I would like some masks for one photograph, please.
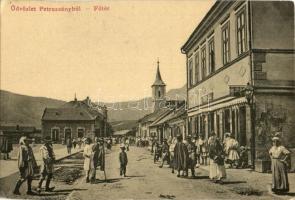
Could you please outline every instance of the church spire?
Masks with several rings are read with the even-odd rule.
[[[152,86],[165,86],[166,85],[163,81],[161,76],[159,67],[160,61],[159,63],[159,59],[158,57],[157,64],[157,70],[156,77],[155,81]]]
[[[77,100],[76,93],[75,91],[74,99],[75,103]]]

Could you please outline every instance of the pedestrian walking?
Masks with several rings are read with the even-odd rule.
[[[210,163],[209,172],[209,178],[212,180],[216,183],[223,183],[223,179],[226,178],[226,173],[224,165],[224,153],[223,148],[221,143],[214,132],[212,132],[210,138],[208,139],[209,155],[210,160],[209,165]]]
[[[168,139],[164,139],[162,145],[162,152],[161,150],[162,156],[162,162],[160,166],[158,167],[162,168],[164,164],[165,160],[169,165],[170,163],[169,148],[169,146],[167,140]]]
[[[20,176],[16,183],[15,188],[13,192],[16,195],[20,195],[19,189],[24,182],[27,181],[27,194],[29,195],[33,195],[35,194],[32,190],[31,186],[34,174],[35,169],[37,168],[37,164],[34,156],[33,151],[29,144],[29,139],[24,136],[20,138],[19,145],[20,145],[18,155],[18,166],[20,174]]]
[[[209,152],[208,147],[208,141],[204,139],[204,136],[203,135],[199,136],[201,137],[201,141],[199,141],[201,146],[201,161],[203,165],[207,165],[208,163],[207,164],[208,156],[208,150]]]
[[[68,155],[69,154],[71,154],[72,142],[71,138],[69,136],[66,140],[66,146]]]
[[[158,160],[159,162],[159,160],[161,153],[161,148],[159,143],[158,142],[158,141],[155,142],[154,151],[154,162],[155,164]]]
[[[183,174],[187,171],[188,157],[189,156],[188,153],[187,147],[182,141],[182,137],[183,136],[179,135],[177,137],[177,142],[174,149],[174,156],[175,164],[175,168],[177,171],[177,177],[184,176],[184,175],[186,176],[188,174]],[[182,173],[182,174],[179,173],[183,172]]]
[[[82,139],[79,137],[77,142],[79,150],[80,148],[81,150],[82,143]]]
[[[90,176],[90,166],[91,162],[92,146],[89,144],[91,144],[91,140],[90,138],[86,138],[85,143],[83,155],[84,157],[84,164],[85,176],[86,178],[85,179],[87,184],[90,180],[89,178]]]
[[[269,151],[269,154],[271,158],[272,166],[271,164],[272,176],[272,191],[277,194],[280,194],[285,193],[289,191],[288,171],[288,167],[287,160],[289,157],[290,151],[289,151],[282,145],[281,144],[281,139],[277,136],[276,136],[272,138],[273,144],[273,145]]]
[[[198,165],[202,164],[201,163],[201,159],[202,147],[204,143],[204,142],[201,135],[195,140],[196,152],[196,160]],[[197,136],[198,135],[194,136],[197,137]]]
[[[177,141],[176,137],[173,137],[172,142],[169,147],[170,159],[170,166],[172,170],[171,172],[174,173],[175,164],[174,161],[175,163],[174,158],[174,149]]]
[[[55,187],[50,187],[50,184],[51,180],[53,177],[54,166],[55,156],[53,149],[51,138],[48,136],[46,136],[44,140],[44,144],[40,147],[40,153],[42,161],[40,173],[40,179],[38,185],[37,192],[40,193],[41,191],[43,181],[47,178],[45,187],[45,191],[49,192],[53,191]]]
[[[99,139],[96,137],[95,136],[94,143],[91,145],[92,151],[90,158],[90,172],[89,180],[90,178],[90,183],[95,183],[96,179],[96,170],[99,165],[100,155],[101,152],[100,149]]]
[[[11,159],[9,158],[9,154],[13,149],[13,147],[11,142],[8,136],[3,134],[3,131],[0,131],[0,151],[2,155],[3,153],[4,160]]]
[[[187,143],[186,146],[187,144],[188,156],[188,167],[186,172],[186,176],[188,176],[188,169],[190,169],[191,173],[191,177],[193,178],[195,177],[195,173],[196,157],[196,148],[194,143],[192,142],[191,137],[189,134],[186,138]]]
[[[128,159],[127,154],[125,151],[125,145],[121,145],[121,147],[120,145],[121,151],[119,155],[120,167],[120,176],[122,176],[126,177],[126,167],[128,163]]]
[[[126,138],[125,143],[126,151],[129,151],[129,147],[130,143],[129,138]]]
[[[77,141],[74,137],[72,142],[73,146],[74,150],[75,149],[77,144]]]

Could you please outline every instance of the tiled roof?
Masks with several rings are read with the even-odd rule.
[[[166,115],[161,118],[158,119],[160,120],[156,120],[149,126],[157,126],[163,124],[168,121],[182,116],[182,115],[186,113],[185,106],[186,105],[182,105],[181,107],[175,110],[171,110],[166,114],[168,115]]]
[[[49,121],[49,120],[52,121],[52,120],[57,121],[88,121],[93,120],[97,117],[96,116],[91,114],[90,112],[83,108],[79,107],[70,107],[68,108],[46,108],[43,115],[42,120]]]
[[[144,116],[144,117],[139,120],[140,123],[151,122],[155,121],[157,118],[169,110],[168,108],[164,108],[160,109],[154,112]]]

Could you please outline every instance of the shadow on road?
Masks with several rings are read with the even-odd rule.
[[[137,175],[139,176],[133,175],[128,175],[125,177],[130,178],[143,177],[145,177],[145,175]]]
[[[209,179],[209,176],[196,176],[195,178],[191,178],[194,179]]]
[[[63,189],[55,190],[51,192],[42,192],[39,194],[33,195],[36,196],[52,196],[67,195],[69,194],[73,191],[77,191],[86,190],[88,189],[81,189],[78,188],[74,189]]]
[[[229,184],[234,184],[247,183],[246,181],[223,181],[223,183],[224,185]]]
[[[104,180],[96,179],[92,184],[107,183],[113,183],[121,181],[119,180],[124,178],[114,178],[115,179],[110,179]]]

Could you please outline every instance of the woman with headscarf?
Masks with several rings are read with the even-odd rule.
[[[86,183],[87,183],[91,180],[89,179],[90,177],[91,162],[92,152],[94,151],[92,151],[91,140],[90,138],[86,138],[85,143],[83,154],[84,158],[84,167],[86,179]]]
[[[208,163],[210,164],[209,171],[209,178],[212,180],[216,183],[222,183],[222,179],[226,178],[226,173],[224,163],[224,155],[223,148],[221,143],[214,132],[212,132],[210,138],[208,139],[209,153],[210,162]]]
[[[27,181],[27,194],[29,195],[33,195],[35,194],[32,190],[31,186],[35,168],[36,170],[37,165],[33,152],[32,148],[30,147],[28,138],[24,136],[22,138],[21,136],[19,143],[20,145],[18,155],[18,166],[20,174],[20,176],[16,184],[15,188],[13,192],[16,195],[20,195],[19,189],[24,182]]]
[[[271,158],[272,163],[271,167],[272,171],[272,191],[275,193],[279,193],[277,194],[288,192],[289,190],[288,174],[287,169],[287,160],[289,156],[290,152],[285,147],[281,145],[281,141],[279,137],[277,136],[276,136],[272,138],[273,144],[273,145],[269,151],[269,154]]]

